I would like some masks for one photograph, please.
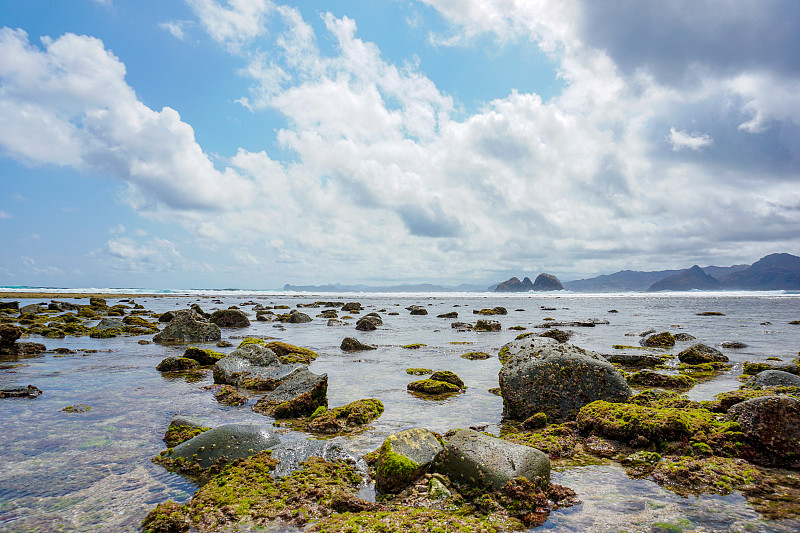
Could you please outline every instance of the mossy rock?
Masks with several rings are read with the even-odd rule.
[[[674,346],[676,341],[673,335],[669,332],[664,332],[660,333],[654,334],[642,340],[642,346],[647,347],[670,348]]]
[[[153,332],[158,331],[157,325],[139,316],[127,316],[123,318],[123,322],[125,325],[134,326],[147,329]]]
[[[613,403],[597,401],[583,407],[579,412],[577,420],[579,430],[586,434],[592,433],[631,444],[638,447],[643,447],[652,443],[674,453],[689,453],[692,443],[701,442],[711,447],[714,453],[721,456],[736,456],[741,451],[743,436],[739,424],[725,419],[719,419],[710,411],[700,408],[666,408],[646,407],[633,404]],[[676,443],[669,446],[665,443]]]
[[[241,348],[245,346],[254,344],[264,346],[266,346],[267,342],[266,340],[259,338],[249,337],[245,337],[240,343],[237,347],[237,349]]]
[[[685,375],[673,375],[663,374],[647,370],[643,370],[627,376],[627,381],[630,385],[640,387],[658,387],[670,389],[679,389],[684,390],[692,388],[696,384],[696,380],[689,376]]]
[[[354,500],[362,481],[359,471],[351,464],[339,461],[329,462],[314,456],[303,463],[303,469],[281,479],[274,479],[270,474],[277,464],[267,450],[247,459],[233,462],[197,491],[189,502],[180,507],[171,501],[160,504],[147,515],[142,524],[143,532],[186,531],[183,527],[188,523],[203,531],[227,529],[236,524],[266,523],[280,518],[294,525],[304,525],[310,520],[317,520],[332,513],[335,501],[345,495]],[[162,529],[154,529],[156,524]]]
[[[240,406],[245,405],[248,401],[248,397],[238,392],[236,388],[230,385],[223,385],[215,392],[214,397],[219,403],[230,406]]]
[[[735,490],[740,490],[757,482],[761,476],[759,470],[749,463],[740,459],[717,457],[664,457],[655,467],[651,475],[653,480],[671,490],[683,496],[711,493],[727,494]]]
[[[122,330],[115,328],[108,328],[104,329],[91,329],[89,335],[92,338],[99,339],[103,339],[116,337],[122,335]]]
[[[470,352],[461,355],[461,358],[469,360],[483,360],[491,358],[491,355],[485,352]]]
[[[657,388],[652,388],[643,391],[631,397],[628,401],[633,404],[646,407],[661,408],[665,407],[682,409],[683,408],[697,408],[701,407],[698,403],[688,399],[687,397],[676,392]]]
[[[379,417],[384,411],[384,406],[379,400],[371,398],[358,400],[342,406],[327,410],[315,417],[308,423],[307,428],[310,432],[325,433],[338,433],[347,432],[358,429]]]
[[[461,389],[466,389],[464,382],[453,371],[438,371],[431,375],[430,380],[442,381],[453,384]]]
[[[424,375],[431,374],[435,371],[433,369],[421,368],[408,368],[407,370],[406,368],[406,373],[410,375]]]
[[[447,382],[430,379],[425,379],[409,383],[406,388],[410,391],[430,395],[437,395],[457,393],[462,392],[462,389],[456,385]]]
[[[279,341],[272,341],[264,345],[273,351],[278,356],[282,363],[287,364],[296,363],[309,364],[318,357],[318,353],[306,348],[300,347],[287,343]]]
[[[478,320],[474,326],[473,325],[473,330],[479,332],[494,332],[501,331],[502,327],[500,323],[496,321],[490,320]]]
[[[551,329],[538,335],[540,337],[547,337],[552,338],[561,343],[566,343],[570,338],[572,334],[566,331],[555,329]]]
[[[183,371],[195,368],[198,366],[198,362],[192,359],[181,357],[167,357],[157,365],[156,369],[161,372],[172,372]]]
[[[454,318],[458,318],[458,313],[454,311],[446,313],[438,315],[437,314],[437,318],[449,318],[447,319]]]
[[[402,348],[407,349],[419,349],[419,348],[427,346],[426,344],[420,343],[415,343],[411,344],[403,345]]]
[[[214,364],[225,356],[225,354],[209,349],[204,349],[191,346],[185,349],[183,357],[195,360],[201,365],[206,366]]]
[[[179,424],[171,423],[162,439],[169,448],[172,448],[183,442],[187,441],[199,434],[209,430],[210,427]]]
[[[420,428],[415,428],[393,434],[386,438],[377,452],[377,460],[375,461],[376,487],[381,493],[398,492],[405,488],[424,473],[439,452],[443,449],[435,434],[426,429]]]
[[[539,450],[547,454],[552,459],[564,458],[573,456],[576,452],[576,448],[578,441],[574,432],[569,426],[561,424],[562,425],[551,425],[543,429],[537,431],[512,433],[505,434],[502,438],[511,442],[528,446]]]

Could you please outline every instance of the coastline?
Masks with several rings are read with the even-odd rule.
[[[0,292],[0,298],[9,299],[45,299],[74,298],[90,298],[97,297],[110,299],[119,298],[152,297],[181,296],[173,294],[143,293],[119,293],[97,292],[87,293],[89,292],[46,292]]]

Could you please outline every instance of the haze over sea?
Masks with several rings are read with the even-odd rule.
[[[546,317],[561,321],[608,320],[608,324],[570,328],[573,344],[602,353],[626,353],[613,345],[638,345],[638,333],[646,329],[689,333],[710,347],[737,340],[748,346],[737,350],[723,350],[733,364],[732,368],[688,391],[693,400],[711,399],[718,392],[737,389],[744,361],[762,362],[773,356],[787,361],[797,356],[799,326],[787,324],[800,317],[800,295],[780,291],[760,293],[606,294],[549,293],[545,294],[290,294],[279,291],[209,290],[164,292],[139,289],[62,289],[16,288],[21,297],[28,292],[107,293],[109,306],[118,303],[112,294],[136,294],[132,299],[154,314],[198,304],[208,312],[236,305],[252,315],[252,304],[291,306],[319,301],[360,301],[366,312],[377,311],[385,325],[374,332],[358,332],[351,326],[328,327],[324,318],[301,325],[253,321],[249,328],[223,329],[223,337],[236,346],[244,336],[269,337],[312,349],[321,355],[309,367],[314,373],[327,373],[329,406],[338,406],[360,398],[379,398],[386,410],[364,433],[334,439],[359,455],[376,449],[389,433],[420,426],[442,433],[455,427],[482,426],[497,436],[503,424],[503,400],[488,391],[497,385],[499,348],[521,332],[508,329],[515,325],[534,333]],[[142,337],[42,339],[32,335],[29,340],[45,343],[49,351],[39,356],[0,363],[0,386],[34,384],[45,392],[37,399],[5,399],[0,404],[5,443],[0,473],[0,532],[87,531],[136,531],[149,508],[168,499],[187,501],[196,486],[150,462],[165,446],[160,439],[176,412],[222,423],[271,423],[271,419],[249,410],[259,394],[252,392],[248,406],[230,407],[218,403],[206,387],[214,383],[210,371],[163,375],[154,368],[164,357],[182,355],[184,347],[137,343]],[[681,497],[649,480],[630,478],[619,464],[601,460],[595,465],[558,467],[552,480],[576,490],[583,504],[551,512],[543,531],[652,531],[669,523],[686,531],[797,531],[800,520],[764,520],[740,493]],[[409,366],[455,371],[468,385],[467,392],[441,400],[422,399],[407,392]],[[459,331],[437,315],[455,310],[462,321],[473,321],[473,310],[504,305],[509,315],[490,317],[502,323],[500,332]],[[352,354],[338,348],[345,335],[378,346],[377,350]],[[479,361],[464,360],[460,354],[483,350],[494,357]],[[87,413],[65,413],[62,408],[80,403],[92,408]],[[429,315],[413,316],[405,309],[413,304],[425,307]],[[280,434],[282,440],[304,439],[310,435],[292,431]],[[680,343],[673,350],[649,350],[671,355],[689,345]],[[677,361],[671,359],[664,373],[677,373]],[[85,299],[62,297],[59,301],[87,303]],[[402,347],[413,343],[425,344],[415,351]],[[55,348],[68,348],[73,353],[53,354]],[[706,311],[720,312],[721,316],[697,316]],[[227,353],[234,348],[214,348]]]

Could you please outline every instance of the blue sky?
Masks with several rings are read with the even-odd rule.
[[[565,280],[628,269],[651,270],[713,264],[749,263],[771,252],[800,252],[800,7],[791,0],[678,0],[662,3],[495,0],[272,2],[265,0],[77,0],[65,2],[7,0],[0,12],[0,255],[1,285],[274,288],[286,283],[387,282],[487,283],[547,271]]]

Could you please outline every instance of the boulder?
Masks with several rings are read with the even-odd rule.
[[[505,364],[512,357],[525,350],[535,349],[547,346],[551,346],[559,343],[555,339],[538,337],[531,335],[530,335],[516,339],[506,344],[500,349],[499,356],[501,364]]]
[[[17,301],[12,301],[8,302],[0,302],[0,311],[5,310],[7,310],[19,312],[19,302]]]
[[[312,418],[307,427],[311,432],[330,434],[348,432],[361,427],[382,415],[384,408],[382,402],[373,398],[368,398],[355,401],[345,405],[328,410]]]
[[[213,365],[224,357],[225,357],[225,354],[209,349],[203,349],[192,346],[185,348],[183,357],[197,361],[201,365]]]
[[[308,439],[299,441],[277,444],[271,448],[271,458],[276,459],[278,463],[274,470],[270,471],[270,475],[275,478],[281,478],[303,469],[302,463],[312,457],[320,457],[330,462],[339,461],[354,463],[361,471],[366,471],[366,464],[362,458],[357,457],[345,449],[338,443],[326,440],[316,440]]]
[[[182,371],[195,368],[198,366],[198,362],[195,360],[183,357],[167,357],[160,362],[157,366],[156,369],[161,372],[171,372]]]
[[[714,362],[728,362],[729,359],[720,351],[715,348],[702,344],[696,344],[682,351],[678,355],[678,359],[683,363],[693,365]]]
[[[96,330],[117,329],[122,329],[125,325],[125,324],[122,318],[112,317],[105,317],[100,320],[100,322],[92,329]]]
[[[410,310],[410,315],[419,316],[427,315],[428,311],[424,307],[413,305],[406,309]]]
[[[372,331],[376,330],[379,325],[382,325],[382,321],[379,319],[376,320],[374,316],[364,316],[359,319],[356,324],[355,329],[361,331]]]
[[[308,315],[304,313],[300,312],[296,310],[292,310],[286,315],[281,315],[279,318],[281,321],[294,324],[305,323],[311,322],[312,318]]]
[[[369,345],[362,343],[356,339],[351,337],[346,337],[342,342],[340,348],[341,350],[349,352],[354,351],[358,351],[373,350],[377,348]]]
[[[39,304],[29,304],[20,308],[20,314],[36,314],[40,312],[41,308]]]
[[[565,290],[559,279],[554,275],[545,273],[541,273],[535,279],[532,286],[532,290],[537,291],[552,291]]]
[[[42,394],[42,390],[32,385],[26,386],[15,386],[0,388],[0,398],[36,398]]]
[[[490,320],[478,320],[473,327],[473,331],[484,332],[490,332],[501,331],[501,325],[498,321]]]
[[[207,321],[192,310],[186,310],[173,311],[173,317],[160,333],[154,336],[153,341],[158,343],[181,344],[200,342],[204,342],[217,341],[221,339],[221,332],[217,325]]]
[[[532,447],[513,443],[493,437],[468,429],[461,429],[447,442],[443,450],[437,457],[432,466],[434,470],[447,476],[456,483],[482,489],[490,487],[498,490],[509,481],[519,477],[523,477],[543,488],[550,484],[550,461],[547,455]]]
[[[343,312],[354,313],[358,313],[362,310],[362,305],[358,302],[346,302],[342,307]]]
[[[167,450],[165,457],[169,459],[175,459],[180,458],[188,462],[195,462],[202,468],[206,469],[219,462],[229,463],[237,459],[243,459],[275,446],[280,442],[277,436],[267,426],[253,425],[227,424],[205,431],[173,448]]]
[[[437,438],[431,431],[421,428],[415,428],[402,431],[388,436],[378,451],[375,474],[376,488],[380,493],[395,493],[401,491],[425,473],[435,458],[443,449]]]
[[[625,402],[630,396],[632,391],[619,371],[598,353],[585,350],[573,345],[555,343],[522,350],[508,360],[499,373],[499,380],[503,398],[505,414],[509,417],[524,420],[539,412],[544,412],[550,421],[573,420],[581,407],[596,400],[605,400],[611,402]]]
[[[654,334],[642,339],[640,344],[645,347],[672,348],[675,344],[675,338],[670,332],[663,332],[661,333]]]
[[[214,365],[213,373],[215,383],[233,385],[239,387],[268,391],[273,390],[290,377],[293,373],[306,368],[303,364],[282,364],[277,355],[271,350],[260,344],[248,344],[235,350]]]
[[[16,351],[16,341],[22,336],[22,331],[19,327],[14,325],[2,324],[0,327],[0,355],[13,355]]]
[[[209,430],[211,425],[207,420],[188,416],[176,415],[172,420],[162,440],[166,443],[168,447],[172,448],[183,442],[184,442],[205,431]]]
[[[789,387],[793,386],[800,387],[800,376],[787,372],[779,370],[766,370],[757,374],[748,380],[743,387],[749,388]]]
[[[257,401],[252,410],[259,413],[272,416],[277,419],[288,418],[297,418],[311,415],[320,406],[327,408],[327,391],[328,381],[327,374],[317,375],[304,368],[295,372],[275,389],[269,392]]]
[[[226,309],[214,311],[209,319],[210,322],[220,327],[237,328],[250,326],[250,321],[244,312],[238,309]],[[198,314],[198,316],[204,316],[199,314]]]
[[[747,442],[752,449],[752,457],[743,457],[763,465],[796,467],[800,465],[800,400],[786,396],[764,396],[737,403],[728,410],[729,417],[738,422]]]

